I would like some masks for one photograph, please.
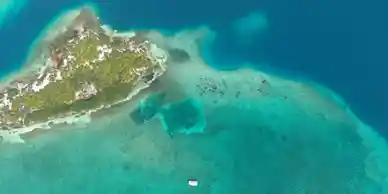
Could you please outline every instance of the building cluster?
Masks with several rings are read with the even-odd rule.
[[[97,94],[98,91],[97,90],[94,84],[90,83],[81,83],[82,86],[81,90],[77,91],[75,94],[75,99],[78,100],[86,100]]]

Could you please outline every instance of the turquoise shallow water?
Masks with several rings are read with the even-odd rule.
[[[262,77],[267,75],[251,71],[232,71],[228,72],[210,71],[194,57],[196,53],[186,47],[185,40],[192,44],[193,37],[187,36],[178,41],[170,40],[166,41],[170,46],[183,47],[189,51],[192,61],[176,63],[170,68],[169,77],[173,80],[163,80],[169,83],[164,89],[178,101],[193,99],[198,102],[200,111],[204,112],[206,127],[205,133],[185,135],[177,133],[172,136],[165,132],[166,127],[157,119],[152,119],[143,125],[138,125],[130,119],[133,105],[129,104],[123,107],[107,112],[87,126],[58,127],[54,130],[31,135],[27,139],[25,144],[2,144],[0,148],[0,193],[19,194],[72,193],[76,194],[121,193],[136,193],[159,194],[180,193],[217,194],[264,193],[268,194],[325,193],[373,194],[386,193],[387,155],[386,142],[358,119],[348,112],[346,105],[334,99],[331,91],[313,88],[312,83],[307,84],[271,79],[266,83],[261,82]],[[203,94],[197,91],[197,84],[215,84],[219,86],[216,92]],[[170,126],[181,127],[189,114],[174,114]],[[189,187],[186,182],[190,179],[198,179],[199,187]],[[208,35],[210,43],[212,32],[205,31],[201,37]],[[155,102],[156,110],[161,105]]]

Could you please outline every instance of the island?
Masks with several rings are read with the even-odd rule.
[[[388,193],[388,148],[386,139],[356,116],[346,102],[331,90],[315,82],[277,74],[278,72],[263,71],[259,65],[241,62],[238,69],[219,70],[203,58],[201,48],[207,50],[215,37],[216,33],[206,27],[184,30],[167,35],[155,30],[119,33],[103,25],[91,8],[85,7],[76,11],[63,22],[52,28],[57,30],[49,36],[43,36],[18,75],[12,75],[8,84],[0,82],[0,140],[2,173],[0,173],[0,193],[45,193],[65,190],[69,193],[90,192],[119,183],[110,193],[129,191],[133,193],[258,193],[370,193]],[[70,129],[63,133],[51,133],[32,137],[26,134],[33,130],[40,134],[42,128],[50,130]],[[58,127],[59,123],[78,123],[85,120],[88,125],[75,133],[76,126]],[[23,142],[23,138],[29,141],[23,146],[4,145],[4,141]],[[188,187],[185,181],[194,179],[200,181],[197,188]],[[87,177],[103,175],[92,179],[74,179],[78,172]],[[30,68],[37,64],[40,68]]]
[[[130,100],[136,94],[143,89],[148,87],[153,81],[164,73],[166,69],[167,54],[150,41],[132,33],[121,34],[103,25],[92,8],[86,6],[81,8],[77,14],[67,26],[64,31],[57,33],[48,44],[42,46],[41,52],[34,55],[34,57],[44,58],[42,66],[39,70],[16,78],[8,85],[0,87],[0,130],[12,130],[71,116],[80,116]]]

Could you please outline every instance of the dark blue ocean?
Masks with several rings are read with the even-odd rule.
[[[242,61],[248,61],[258,64],[266,63],[266,68],[294,76],[296,75],[314,80],[330,88],[342,96],[349,104],[353,111],[365,121],[381,131],[381,133],[388,134],[388,122],[386,118],[388,114],[388,65],[388,58],[386,52],[388,48],[388,14],[385,9],[388,3],[383,1],[375,1],[368,3],[364,1],[340,1],[329,0],[317,2],[306,1],[272,0],[256,1],[252,0],[234,1],[184,1],[178,0],[136,1],[112,0],[110,1],[94,1],[100,8],[101,14],[104,21],[119,29],[139,29],[157,28],[173,31],[200,25],[208,25],[219,34],[212,47],[214,59],[221,68],[233,68]],[[28,52],[28,47],[47,23],[60,11],[77,5],[83,2],[74,0],[68,1],[58,1],[36,0],[30,2],[14,17],[7,22],[0,31],[1,42],[0,49],[2,55],[1,76],[20,67]],[[268,27],[265,31],[252,36],[247,44],[241,45],[239,41],[231,31],[231,26],[237,19],[245,16],[254,11],[259,11],[265,14],[268,21]]]

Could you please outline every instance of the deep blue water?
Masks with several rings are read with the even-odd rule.
[[[266,62],[273,68],[302,75],[313,79],[329,87],[342,96],[362,119],[376,128],[382,133],[388,134],[388,121],[384,118],[388,113],[388,88],[386,84],[388,80],[388,58],[386,52],[388,48],[388,14],[385,9],[388,3],[383,1],[376,1],[368,3],[364,1],[341,1],[327,0],[318,2],[306,1],[267,0],[258,2],[254,0],[235,1],[186,1],[178,0],[138,1],[111,0],[95,2],[101,6],[103,20],[119,29],[138,28],[161,28],[171,30],[177,30],[199,25],[208,25],[219,34],[213,47],[213,55],[218,66],[222,65],[226,67],[234,66],[243,60],[258,63]],[[61,10],[81,3],[81,1],[73,0],[60,1],[34,0],[0,31],[2,60],[0,64],[0,75],[17,69],[25,58],[29,46],[52,17]],[[237,19],[257,10],[263,11],[267,15],[269,23],[269,28],[265,33],[253,38],[251,44],[242,46],[231,31],[231,23]]]

